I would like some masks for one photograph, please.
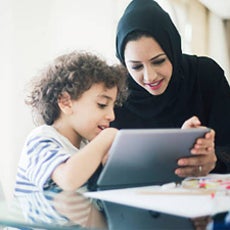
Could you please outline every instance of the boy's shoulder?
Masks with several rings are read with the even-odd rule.
[[[31,131],[27,137],[25,145],[32,144],[45,143],[52,142],[59,146],[69,150],[70,153],[75,152],[79,150],[79,149],[74,146],[67,137],[64,136],[60,133],[52,126],[44,124],[35,128]],[[82,140],[81,147],[81,148],[85,146],[88,143],[83,141]]]
[[[49,141],[57,143],[59,145],[63,145],[63,143],[68,143],[68,140],[62,135],[52,126],[44,124],[45,125],[38,126],[33,129],[27,136],[26,140],[26,144],[32,143],[45,142]]]
[[[57,135],[57,131],[51,126],[47,125],[40,125],[42,126],[38,126],[33,129],[32,130],[29,134],[28,137],[29,139],[34,137],[37,136],[52,137]]]

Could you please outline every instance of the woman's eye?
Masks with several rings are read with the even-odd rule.
[[[138,70],[143,67],[141,66],[143,65],[136,65],[132,66],[132,69],[137,70]]]
[[[165,59],[154,60],[153,63],[155,65],[159,65],[163,63],[163,61],[164,63],[166,59],[164,58]]]

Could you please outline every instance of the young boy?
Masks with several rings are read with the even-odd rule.
[[[98,167],[106,161],[107,153],[117,132],[116,128],[109,128],[110,122],[114,120],[114,104],[120,104],[126,97],[126,71],[120,66],[110,66],[98,57],[92,54],[84,52],[74,52],[58,57],[46,70],[40,77],[32,81],[32,90],[25,102],[32,107],[35,117],[39,122],[39,126],[30,133],[25,143],[18,166],[15,189],[15,195],[35,191],[40,191],[57,187],[66,190],[75,190],[86,184],[88,180],[95,172]]]

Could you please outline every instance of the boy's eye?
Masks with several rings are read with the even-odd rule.
[[[106,104],[104,104],[98,103],[98,107],[103,109],[104,108],[108,105]]]

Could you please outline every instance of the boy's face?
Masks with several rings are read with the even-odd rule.
[[[114,112],[114,105],[116,100],[117,94],[117,86],[110,89],[105,88],[103,82],[98,84],[94,84],[89,90],[85,91],[79,99],[72,101],[72,113],[69,117],[69,123],[72,127],[72,131],[79,136],[84,138],[90,141],[104,129],[109,127],[111,121],[113,121],[115,117]]]

